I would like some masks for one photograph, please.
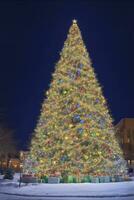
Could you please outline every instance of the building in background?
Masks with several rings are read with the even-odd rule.
[[[124,154],[124,156],[127,161],[129,166],[134,168],[134,118],[125,118],[121,120],[120,121],[115,127],[116,131],[116,133],[118,138]]]
[[[4,170],[8,168],[10,168],[14,169],[17,173],[20,169],[20,157],[19,152],[14,153],[16,154],[12,154],[7,158],[3,156],[3,159],[1,156],[0,161],[0,170],[4,169],[2,170]]]

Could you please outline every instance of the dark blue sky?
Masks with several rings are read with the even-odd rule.
[[[24,148],[36,124],[37,119],[39,115],[42,101],[44,97],[44,93],[47,89],[51,79],[51,74],[54,70],[55,64],[59,58],[59,53],[67,36],[68,30],[74,18],[78,19],[78,24],[81,30],[84,41],[89,52],[98,78],[103,88],[104,94],[107,99],[110,109],[116,124],[121,118],[128,117],[134,117],[134,1],[108,1],[93,1],[87,0],[75,1],[54,1],[50,0],[34,1],[8,1],[0,1],[0,109],[5,115],[9,125],[15,130],[15,134],[20,142],[20,147]]]

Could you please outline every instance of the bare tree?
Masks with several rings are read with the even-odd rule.
[[[0,125],[0,154],[1,166],[4,159],[5,161],[6,159],[7,167],[8,169],[9,165],[9,164],[11,157],[15,155],[16,153],[16,146],[15,141],[13,137],[13,131],[7,127],[3,125]]]

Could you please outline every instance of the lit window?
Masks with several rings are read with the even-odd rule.
[[[129,159],[128,162],[129,166],[131,163],[131,161]]]
[[[134,165],[134,160],[131,160],[131,164]]]

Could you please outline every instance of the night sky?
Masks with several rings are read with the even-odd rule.
[[[39,115],[45,91],[48,89],[51,78],[51,75],[54,70],[55,64],[59,58],[59,53],[62,48],[70,26],[74,18],[78,20],[78,24],[81,30],[83,38],[91,58],[100,83],[103,87],[103,91],[106,98],[116,125],[122,118],[129,117],[134,117],[134,1],[108,1],[73,0],[71,1],[46,0],[38,1],[8,1],[4,0],[0,2],[0,111],[8,125],[15,130],[15,135],[19,142],[21,148],[25,148],[34,129]]]

